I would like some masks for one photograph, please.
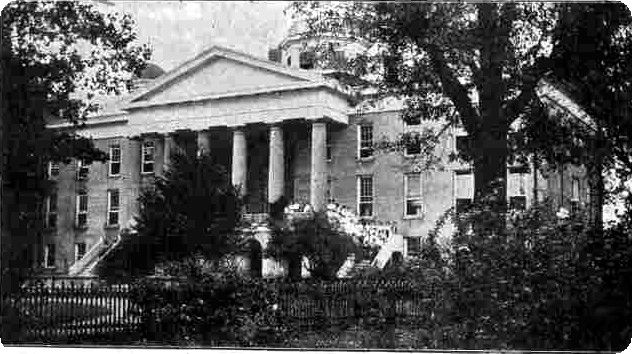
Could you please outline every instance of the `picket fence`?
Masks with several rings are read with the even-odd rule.
[[[42,285],[25,287],[20,293],[8,300],[16,315],[20,342],[53,343],[94,343],[98,342],[132,344],[147,338],[156,338],[156,333],[143,333],[154,326],[147,326],[145,314],[157,312],[150,302],[136,303],[133,298],[133,285],[74,285],[57,284],[53,286]],[[266,285],[275,295],[275,305],[282,315],[281,320],[303,332],[312,331],[325,321],[331,325],[344,323],[355,324],[374,317],[376,310],[397,322],[417,323],[428,322],[445,304],[439,290],[405,282],[348,281],[287,283],[268,281]],[[170,293],[176,301],[186,302],[189,292],[185,285],[161,287],[163,294]],[[245,288],[255,283],[243,283]]]

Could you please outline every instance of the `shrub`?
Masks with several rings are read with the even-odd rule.
[[[277,292],[274,284],[252,279],[247,281],[232,275],[220,277],[208,277],[194,281],[183,280],[175,287],[151,280],[143,280],[136,284],[134,297],[146,310],[142,312],[143,324],[143,332],[147,334],[147,341],[179,345],[207,345],[218,346],[227,345],[254,346],[281,342],[284,335],[284,331],[278,320]]]
[[[309,270],[312,277],[319,279],[334,279],[338,270],[346,259],[349,253],[355,253],[360,256],[363,252],[361,245],[354,243],[353,238],[331,225],[325,213],[314,213],[310,216],[292,219],[288,221],[278,222],[272,225],[272,237],[268,245],[268,252],[272,257],[287,259],[290,267],[290,276],[295,279],[300,278],[301,257],[306,257],[309,261]]]

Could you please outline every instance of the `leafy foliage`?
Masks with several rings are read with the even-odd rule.
[[[550,4],[536,3],[487,4],[397,3],[390,2],[329,4],[311,2],[294,4],[298,14],[308,22],[309,34],[328,34],[361,39],[369,49],[353,58],[341,69],[366,79],[369,84],[378,88],[381,97],[394,96],[404,98],[408,104],[402,118],[407,121],[426,119],[442,120],[452,125],[462,124],[473,140],[468,153],[475,166],[477,195],[497,194],[499,200],[505,200],[504,183],[498,188],[490,185],[497,179],[504,179],[506,162],[509,152],[506,139],[511,123],[517,119],[535,98],[535,89],[539,80],[550,68],[550,43],[555,43],[555,31],[556,7]],[[502,202],[495,206],[502,209]],[[323,53],[329,47],[325,43]]]
[[[247,281],[234,274],[225,274],[221,277],[202,277],[180,284],[176,287],[169,288],[159,282],[143,280],[134,285],[135,300],[149,310],[142,313],[144,326],[142,330],[149,341],[175,345],[201,345],[224,346],[228,345],[251,346],[260,346],[273,343],[281,343],[287,331],[278,321],[279,313],[276,287],[271,283],[256,281]]]
[[[352,2],[342,3],[294,2],[295,17],[307,23],[306,37],[324,35],[318,48],[323,66],[331,66],[351,76],[361,77],[364,81],[356,81],[352,86],[377,88],[377,99],[393,96],[406,100],[406,108],[402,114],[403,121],[437,120],[451,126],[462,126],[472,141],[458,154],[473,162],[475,177],[475,198],[489,203],[501,212],[505,207],[506,165],[509,160],[520,159],[535,152],[552,164],[574,162],[597,166],[592,169],[595,211],[600,209],[601,166],[621,169],[623,165],[607,164],[608,156],[624,161],[630,161],[629,130],[630,75],[629,70],[630,24],[632,18],[624,4],[483,3],[460,3]],[[608,131],[604,136],[563,124],[559,116],[550,117],[551,105],[537,97],[544,80],[550,85],[569,91],[574,99]],[[332,43],[341,39],[359,40],[367,49],[344,63],[334,60],[336,48]],[[422,139],[432,154],[433,139]]]
[[[90,101],[94,93],[118,93],[130,85],[134,74],[138,74],[149,57],[149,47],[136,45],[134,23],[129,15],[107,14],[97,11],[91,4],[76,2],[42,1],[13,1],[2,10],[1,70],[2,74],[2,113],[3,169],[2,178],[3,202],[3,289],[19,283],[20,274],[32,266],[37,259],[37,254],[33,250],[41,224],[38,207],[47,186],[43,181],[45,163],[51,160],[67,162],[70,157],[84,158],[88,162],[106,159],[105,153],[96,150],[90,140],[75,135],[72,128],[62,132],[45,129],[45,124],[52,117],[76,126],[98,107]]]
[[[600,349],[623,348],[627,343],[632,325],[622,317],[630,309],[623,293],[629,294],[629,290],[621,290],[625,281],[621,276],[628,276],[629,264],[606,261],[606,257],[622,260],[629,256],[630,237],[623,234],[621,229],[606,231],[602,238],[597,238],[585,215],[580,213],[567,219],[560,219],[548,204],[543,204],[513,215],[505,232],[498,233],[493,228],[486,232],[482,229],[473,230],[467,226],[476,220],[496,217],[478,206],[473,206],[466,215],[460,215],[462,226],[454,241],[452,276],[453,300],[456,310],[454,320],[464,324],[466,329],[461,334],[462,341],[478,347]],[[604,304],[618,308],[614,313],[611,309],[604,310]],[[617,251],[611,248],[611,243],[618,243]],[[601,327],[590,324],[598,319]]]
[[[137,234],[129,236],[113,255],[110,260],[123,259],[129,261],[129,271],[133,273],[153,273],[155,262],[177,260],[198,253],[209,259],[217,259],[226,254],[236,250],[239,245],[239,237],[234,231],[240,220],[241,200],[236,189],[231,183],[223,166],[216,164],[213,158],[206,154],[196,158],[181,154],[172,154],[172,162],[164,176],[156,176],[153,184],[144,189],[139,197],[140,213],[136,218],[137,223],[134,227]],[[113,265],[109,269],[114,272],[118,265]]]
[[[270,256],[288,260],[290,272],[290,277],[299,278],[300,274],[302,258],[306,257],[309,262],[308,267],[312,277],[319,279],[334,279],[337,271],[351,252],[360,255],[362,251],[361,246],[354,243],[353,239],[331,225],[325,213],[318,212],[309,217],[303,217],[274,223],[272,229],[272,236],[267,248]]]

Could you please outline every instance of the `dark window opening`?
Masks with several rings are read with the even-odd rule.
[[[510,209],[515,210],[525,210],[526,208],[526,197],[524,196],[514,196],[510,197]]]

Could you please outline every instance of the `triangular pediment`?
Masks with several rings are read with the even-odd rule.
[[[299,85],[320,82],[319,77],[311,73],[283,67],[276,63],[254,57],[228,49],[219,47],[214,47],[191,60],[184,63],[175,69],[159,78],[151,85],[131,98],[131,103],[174,102],[200,97],[238,93],[256,92],[270,88],[289,87],[293,85]]]

